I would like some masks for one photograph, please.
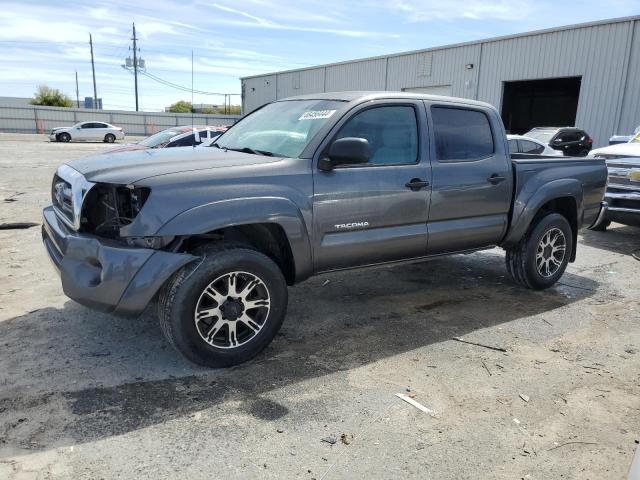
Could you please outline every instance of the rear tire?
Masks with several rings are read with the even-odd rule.
[[[538,219],[516,246],[506,251],[506,263],[508,271],[516,283],[531,289],[539,290],[547,288],[555,284],[565,271],[573,250],[573,235],[569,223],[565,217],[557,213],[551,213]]]
[[[200,365],[210,367],[224,367],[239,364],[252,358],[264,349],[272,340],[280,328],[285,317],[287,305],[287,287],[285,279],[279,267],[266,255],[243,246],[221,245],[205,250],[201,261],[182,268],[166,283],[160,293],[157,308],[161,328],[168,341],[189,360]]]
[[[115,139],[115,135],[111,134],[106,134],[104,138],[104,142],[109,143],[114,143],[116,138]]]
[[[70,134],[66,133],[62,133],[58,135],[57,138],[58,141],[67,143],[70,142],[71,138]]]

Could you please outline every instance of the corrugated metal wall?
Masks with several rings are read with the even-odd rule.
[[[355,90],[387,90],[394,91],[423,87],[441,87],[445,92],[449,86],[453,96],[483,100],[501,109],[504,82],[509,81],[579,76],[582,80],[576,120],[576,125],[586,129],[593,136],[596,146],[605,145],[613,133],[630,133],[640,122],[640,19],[634,18],[545,31],[460,45],[354,61],[242,79],[244,113],[249,112],[269,101],[296,95],[321,92]]]
[[[16,133],[48,133],[53,128],[63,126],[69,126],[81,121],[102,121],[122,127],[127,135],[148,135],[172,126],[196,124],[219,126],[234,124],[240,116],[234,115],[216,115],[161,113],[153,113],[103,110],[97,111],[82,109],[34,106],[25,107],[15,106],[7,106],[0,104],[0,131]]]
[[[632,132],[635,127],[640,126],[640,21],[636,21],[630,44],[629,59],[629,63],[626,75],[626,86],[621,107],[621,112],[619,125],[617,131],[620,132]]]
[[[616,109],[624,89],[623,72],[626,56],[626,48],[632,23],[625,22],[523,37],[487,43],[483,45],[481,62],[478,99],[499,107],[502,100],[503,82],[507,81],[580,76],[582,79],[575,126],[583,128],[591,134],[596,145],[605,145],[615,130],[617,114]]]

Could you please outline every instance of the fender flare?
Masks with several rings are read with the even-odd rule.
[[[511,222],[508,232],[501,246],[508,247],[516,245],[526,233],[535,217],[543,205],[553,200],[561,198],[571,198],[575,201],[576,209],[577,226],[576,230],[579,229],[583,213],[583,188],[581,182],[576,179],[566,178],[551,181],[543,184],[533,191],[524,189],[520,192],[514,200]]]
[[[258,224],[271,223],[279,225],[284,231],[289,242],[295,265],[296,281],[300,281],[312,275],[313,265],[311,245],[306,222],[300,209],[290,199],[278,197],[251,197],[216,201],[191,208],[177,215],[160,228],[156,234],[160,236],[185,236],[201,234],[224,228],[252,224]]]

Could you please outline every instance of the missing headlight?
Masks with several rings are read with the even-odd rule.
[[[131,185],[119,186],[104,184],[97,184],[88,194],[83,205],[82,230],[97,235],[109,238],[119,238],[121,228],[132,223],[144,205],[150,193],[150,189],[145,187],[136,187]]]

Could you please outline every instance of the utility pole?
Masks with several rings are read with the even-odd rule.
[[[90,33],[90,39],[91,61],[92,68],[93,82],[93,88],[94,92],[93,101],[93,108],[97,110],[97,103],[98,101],[97,96],[96,81],[95,74],[94,55],[93,50],[92,37]]]
[[[79,95],[78,76],[77,70],[75,71],[76,89],[76,94],[77,104],[77,108],[80,108]]]
[[[135,95],[135,99],[136,111],[139,111],[138,94],[138,71],[137,48],[137,41],[135,27],[135,23],[133,23],[133,59],[134,75]]]

